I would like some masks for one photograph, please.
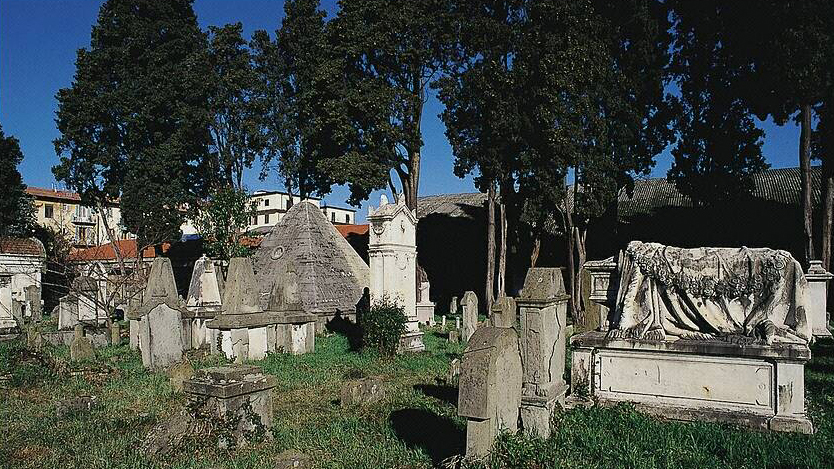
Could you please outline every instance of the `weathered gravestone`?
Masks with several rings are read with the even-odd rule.
[[[369,207],[367,219],[371,226],[368,251],[370,268],[370,292],[373,302],[386,297],[398,302],[403,306],[406,318],[406,331],[400,339],[399,352],[416,352],[425,350],[423,335],[418,326],[416,280],[417,269],[416,230],[417,223],[416,212],[408,209],[402,196],[394,203],[388,203],[387,198],[382,194],[379,208]]]
[[[97,281],[91,277],[87,276],[79,276],[73,281],[72,290],[75,294],[77,299],[78,315],[78,320],[87,324],[91,324],[104,323],[107,319],[107,315],[106,311],[100,304],[100,300]]]
[[[815,260],[811,260],[809,270],[805,275],[808,282],[808,319],[811,324],[813,335],[817,337],[831,337],[832,335],[828,328],[829,319],[826,306],[827,302],[827,287],[828,283],[834,276],[825,270],[821,261]]]
[[[515,300],[511,297],[501,297],[493,304],[489,321],[491,326],[496,327],[515,327],[516,324],[517,308]]]
[[[457,296],[453,296],[450,302],[449,313],[450,315],[454,316],[458,314],[458,298]]]
[[[165,304],[159,304],[141,319],[139,330],[139,340],[143,363],[146,368],[155,369],[166,368],[182,360],[183,352],[182,331],[181,333],[182,318],[180,310],[172,308]]]
[[[77,296],[73,294],[69,294],[59,299],[58,312],[58,330],[72,330],[78,322],[78,312],[79,304]]]
[[[430,283],[428,280],[427,274],[424,269],[418,265],[417,268],[417,279],[418,283],[416,309],[419,323],[434,326],[435,323],[434,318],[435,304],[430,301]]]
[[[480,457],[487,454],[501,431],[516,432],[518,428],[518,421],[522,382],[522,368],[518,336],[514,329],[490,327],[486,326],[478,329],[471,337],[460,364],[458,414],[467,419],[466,442],[466,456]]]
[[[222,276],[212,260],[203,255],[195,262],[190,283],[186,301],[186,307],[188,314],[183,317],[183,329],[188,329],[191,342],[185,346],[196,349],[208,344],[209,336],[205,325],[206,321],[213,318],[220,312],[221,306],[220,280]]]
[[[42,309],[41,290],[38,285],[29,285],[24,288],[24,298],[31,316],[31,320],[36,323],[42,321]]]
[[[524,430],[546,437],[550,434],[550,420],[557,403],[564,404],[566,391],[568,387],[564,379],[566,342],[567,303],[570,297],[566,294],[560,268],[532,268],[528,271],[521,294],[517,301],[521,314],[521,346],[524,369],[521,415]]]
[[[366,378],[362,379],[349,381],[342,385],[340,393],[340,406],[365,405],[375,403],[385,399],[386,389],[385,385],[380,379],[374,378]]]
[[[471,291],[467,291],[464,295],[461,301],[461,305],[463,310],[463,324],[462,337],[463,341],[468,341],[478,327],[478,299],[475,293]]]
[[[70,346],[70,356],[71,360],[82,360],[92,358],[95,356],[93,345],[89,338],[84,336],[84,330],[82,324],[77,324],[74,329],[74,339]]]

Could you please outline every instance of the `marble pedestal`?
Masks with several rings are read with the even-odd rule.
[[[810,358],[810,349],[802,344],[740,345],[714,340],[671,340],[663,341],[608,339],[603,332],[587,332],[571,338],[572,354],[571,393],[568,399],[568,406],[587,403],[593,400],[602,405],[631,401],[639,410],[666,418],[681,420],[721,421],[762,429],[807,433],[813,433],[813,427],[805,412],[804,365]]]

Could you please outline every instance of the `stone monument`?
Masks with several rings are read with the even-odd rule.
[[[550,420],[557,403],[564,404],[566,391],[568,387],[564,379],[566,348],[567,304],[570,297],[566,293],[560,268],[529,268],[522,291],[517,301],[520,312],[520,324],[522,359],[524,366],[521,412],[522,424],[525,431],[536,433],[543,437],[550,436]]]
[[[379,208],[369,207],[367,219],[371,226],[369,244],[370,278],[370,291],[372,302],[386,296],[399,302],[404,308],[407,321],[406,331],[401,340],[400,351],[424,351],[423,333],[419,330],[416,306],[416,255],[416,229],[417,221],[415,213],[406,206],[404,196],[399,197],[397,203],[388,203],[387,198],[382,194]]]
[[[453,296],[450,302],[449,313],[449,315],[454,316],[458,314],[458,298],[457,296]]]
[[[812,260],[805,276],[808,282],[808,318],[811,324],[812,330],[812,334],[816,337],[832,337],[832,333],[828,329],[829,320],[826,306],[827,304],[827,284],[834,275],[826,271],[822,265],[822,261],[816,260]]]
[[[810,433],[814,430],[805,412],[804,383],[804,365],[810,358],[809,343],[812,337],[812,326],[807,316],[809,309],[808,282],[799,264],[788,252],[763,248],[707,248],[685,249],[651,243],[631,242],[623,254],[611,279],[618,287],[608,332],[592,331],[572,336],[571,402],[583,402],[592,398],[601,404],[629,401],[645,412],[683,420],[726,421],[762,429]]]
[[[77,295],[71,293],[59,299],[58,312],[58,330],[72,330],[78,322],[78,312],[79,304]]]
[[[511,297],[502,296],[493,304],[489,320],[492,327],[502,327],[511,328],[516,326],[517,310],[516,301]]]
[[[416,309],[419,323],[431,326],[435,326],[434,314],[436,304],[430,301],[430,284],[426,272],[418,264],[418,283]]]
[[[304,313],[318,313],[317,330],[321,331],[329,320],[338,316],[356,321],[356,306],[369,284],[370,275],[368,266],[355,250],[324,215],[319,207],[310,201],[301,201],[290,208],[268,235],[263,238],[253,258],[256,283],[259,290],[259,301],[262,309],[268,309],[270,295],[277,285],[283,285],[287,280],[282,276],[291,271],[297,278],[299,302]]]
[[[221,304],[221,294],[220,287],[222,276],[212,260],[204,255],[195,261],[186,301],[186,308],[189,314],[184,316],[182,328],[190,330],[191,347],[196,349],[208,344],[209,339],[207,329],[205,325],[206,321],[213,318],[220,312]]]
[[[0,275],[0,334],[4,334],[9,333],[18,329],[18,325],[14,315],[12,313],[12,302],[11,275]]]
[[[102,304],[98,289],[98,284],[92,277],[84,276],[79,276],[72,282],[72,291],[75,295],[77,299],[78,311],[78,321],[88,324],[103,324],[107,319],[107,313]]]
[[[478,299],[476,294],[471,291],[467,291],[461,300],[462,314],[463,318],[462,339],[465,343],[469,339],[478,327]]]
[[[478,329],[471,338],[464,352],[460,367],[458,406],[458,415],[467,418],[466,443],[466,456],[480,457],[487,454],[501,431],[517,432],[522,380],[522,367],[518,336],[514,329],[484,326]]]

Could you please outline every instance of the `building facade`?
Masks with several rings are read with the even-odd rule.
[[[118,203],[114,202],[108,204],[103,208],[104,218],[94,208],[83,205],[79,194],[73,192],[33,187],[29,187],[25,191],[33,198],[37,222],[42,226],[52,229],[58,233],[64,234],[77,247],[97,246],[111,241],[108,236],[106,226],[110,227],[113,231],[115,240],[130,239],[134,237],[125,230],[121,222],[121,215]]]
[[[252,219],[248,228],[250,231],[275,225],[282,219],[287,210],[302,200],[299,196],[295,196],[279,191],[255,191],[250,198],[257,208],[257,215]],[[327,219],[335,225],[350,224],[355,223],[355,214],[356,210],[322,205],[320,199],[310,198],[308,200],[320,208]]]

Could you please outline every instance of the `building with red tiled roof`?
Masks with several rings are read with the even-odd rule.
[[[133,260],[137,259],[137,241],[133,239],[118,240],[114,243],[109,243],[98,246],[78,250],[70,254],[69,259],[72,262],[76,262],[81,263],[85,262],[98,261],[102,262],[117,261],[116,248],[117,246],[123,259],[128,259]],[[147,247],[142,250],[142,259],[149,261],[158,256],[158,251],[153,247]],[[170,243],[165,243],[161,245],[161,252],[166,253],[170,248]]]
[[[33,238],[20,238],[2,237],[0,241],[0,334],[13,331],[17,326],[17,317],[26,317],[31,316],[34,310],[42,310],[41,289],[42,275],[45,269],[45,249],[41,242]]]

